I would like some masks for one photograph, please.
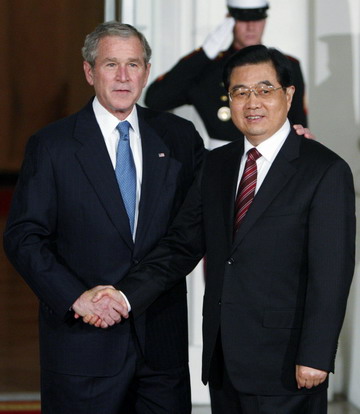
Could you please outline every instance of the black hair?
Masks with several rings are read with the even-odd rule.
[[[243,66],[271,62],[276,72],[277,78],[281,86],[285,88],[293,85],[292,72],[290,61],[285,55],[275,48],[268,48],[263,45],[254,45],[252,46],[246,47],[234,53],[227,61],[223,73],[223,82],[226,89],[228,91],[230,83],[230,77],[234,68]]]

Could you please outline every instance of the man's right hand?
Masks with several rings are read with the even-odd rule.
[[[316,139],[315,135],[307,128],[302,126],[301,124],[294,124],[293,127],[296,133],[301,136],[302,135],[304,135],[305,138],[314,139]]]
[[[316,369],[309,367],[300,365],[296,365],[296,380],[298,385],[298,389],[305,388],[309,389],[317,386],[324,382],[328,376],[328,372],[323,370]]]
[[[74,303],[72,307],[75,313],[75,318],[79,318],[82,317],[85,323],[88,323],[97,327],[106,328],[120,322],[122,318],[128,318],[128,309],[127,304],[124,298],[121,294],[115,298],[110,295],[103,296],[100,300],[94,302],[93,299],[97,292],[104,289],[113,291],[114,292],[119,292],[112,286],[95,286],[97,287],[84,292]]]

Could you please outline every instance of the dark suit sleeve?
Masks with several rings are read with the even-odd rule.
[[[150,108],[160,110],[170,110],[186,104],[191,104],[188,93],[192,89],[192,85],[197,82],[197,80],[207,66],[212,62],[201,49],[198,49],[181,59],[169,72],[159,77],[148,87],[145,98],[146,105]]]
[[[170,228],[167,236],[162,239],[154,250],[144,258],[140,264],[136,267],[121,281],[117,287],[125,293],[131,305],[133,314],[137,317],[142,313],[163,293],[172,287],[180,280],[190,273],[201,259],[203,257],[205,248],[202,218],[202,210],[199,181],[201,173],[198,178],[193,184],[189,191],[184,203]]]
[[[73,302],[87,289],[64,264],[54,246],[59,235],[57,231],[57,213],[58,203],[56,185],[52,168],[52,161],[50,155],[45,146],[37,136],[33,136],[28,143],[22,169],[13,200],[4,236],[4,248],[10,261],[26,281],[40,300],[60,316],[65,316]]]
[[[347,300],[354,269],[355,257],[355,200],[352,174],[346,163],[342,160],[337,160],[326,172],[320,182],[313,198],[309,216],[308,275],[308,280],[304,313],[303,325],[298,349],[297,364],[308,366],[322,370],[333,371],[338,339],[344,318]]]

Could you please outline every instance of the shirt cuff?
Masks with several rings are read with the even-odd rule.
[[[126,296],[123,292],[119,290],[119,291],[125,300],[126,304],[127,304],[128,312],[132,311],[131,310],[131,306]]]

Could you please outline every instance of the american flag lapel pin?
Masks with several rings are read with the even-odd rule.
[[[164,158],[165,157],[165,153],[161,152],[162,153],[158,153],[158,157],[160,158]]]

